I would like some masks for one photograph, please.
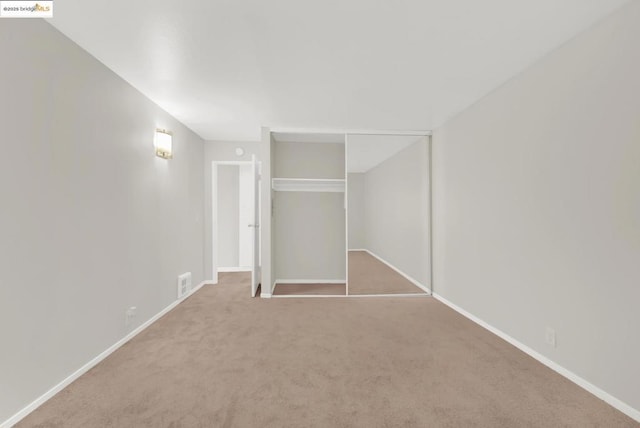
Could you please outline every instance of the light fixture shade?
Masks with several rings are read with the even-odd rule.
[[[155,151],[157,156],[166,159],[170,159],[173,157],[172,152],[172,136],[170,132],[162,129],[157,129],[155,132],[154,143]]]

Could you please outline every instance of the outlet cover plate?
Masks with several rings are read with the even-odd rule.
[[[191,282],[191,272],[186,272],[186,273],[179,275],[177,279],[177,295],[178,299],[182,298],[190,292],[192,287]]]
[[[547,344],[548,344],[555,348],[557,344],[556,337],[556,333],[555,329],[548,327],[547,326],[545,338]]]

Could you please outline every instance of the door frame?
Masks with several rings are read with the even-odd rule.
[[[218,238],[218,166],[251,166],[253,161],[212,161],[211,164],[211,251],[212,271],[211,273],[212,283],[217,284],[218,282],[218,244],[217,246]],[[256,160],[259,169],[262,162]]]

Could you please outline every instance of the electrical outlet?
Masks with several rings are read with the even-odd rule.
[[[177,296],[179,299],[183,297],[188,294],[191,290],[192,286],[191,281],[191,272],[187,272],[177,277]]]
[[[133,318],[135,318],[137,314],[137,307],[133,306],[129,308],[128,308],[125,313],[125,323],[127,326],[131,324]]]
[[[548,327],[547,326],[545,338],[547,344],[550,345],[555,348],[557,344],[556,339],[556,333],[555,329]]]

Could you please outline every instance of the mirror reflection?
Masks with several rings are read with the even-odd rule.
[[[347,160],[348,291],[348,295],[367,294],[424,294],[429,290],[430,274],[429,231],[429,158],[428,137],[417,136],[363,135],[348,135],[346,144]]]

